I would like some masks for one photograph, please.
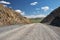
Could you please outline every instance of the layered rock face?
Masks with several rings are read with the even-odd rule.
[[[4,7],[3,4],[0,4],[0,25],[10,25],[15,24],[19,24],[24,23],[22,24],[30,23],[30,20],[29,20],[21,15],[19,14],[21,13],[15,12],[16,11],[12,9],[7,7]]]
[[[41,23],[44,23],[53,25],[60,26],[60,7],[57,8],[51,12],[48,16],[41,21]]]

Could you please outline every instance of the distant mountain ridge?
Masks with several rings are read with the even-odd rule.
[[[8,25],[17,24],[24,23],[22,24],[30,23],[30,19],[29,21],[26,17],[24,17],[19,13],[12,9],[7,7],[4,7],[3,4],[0,4],[0,25]]]

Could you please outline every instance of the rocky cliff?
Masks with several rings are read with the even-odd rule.
[[[30,23],[30,22],[27,18],[23,17],[20,13],[16,12],[14,12],[16,11],[12,9],[7,7],[3,6],[3,4],[0,4],[0,25],[8,25],[17,24],[24,23],[22,24]]]

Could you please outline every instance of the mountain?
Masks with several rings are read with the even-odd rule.
[[[19,13],[12,9],[8,7],[6,7],[2,4],[0,4],[0,25],[7,25],[20,24],[25,24],[30,23],[30,20],[25,17],[24,17]]]
[[[60,7],[59,7],[54,10],[46,17],[40,22],[43,23],[49,24],[55,26],[60,26]]]

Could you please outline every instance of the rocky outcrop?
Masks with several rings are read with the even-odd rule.
[[[43,23],[54,25],[59,26],[60,26],[60,7],[58,7],[58,8],[54,10],[45,18],[40,22]]]
[[[30,23],[30,22],[27,18],[23,17],[20,13],[16,12],[14,12],[16,11],[12,9],[7,7],[4,7],[3,4],[0,4],[0,25],[8,25],[17,24],[24,23],[22,24]]]

